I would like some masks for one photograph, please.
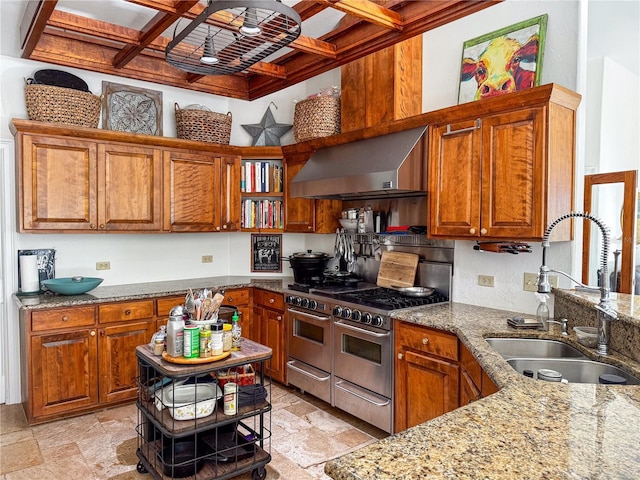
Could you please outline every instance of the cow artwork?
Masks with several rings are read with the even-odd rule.
[[[539,84],[547,15],[544,15],[478,38],[464,43],[461,71],[459,103],[467,102],[527,89]]]

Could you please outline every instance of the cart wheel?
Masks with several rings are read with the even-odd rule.
[[[252,471],[252,480],[264,480],[266,477],[266,469],[263,467],[258,467]]]
[[[145,467],[141,462],[138,462],[137,467],[137,471],[142,474],[144,474],[148,473],[148,471]]]

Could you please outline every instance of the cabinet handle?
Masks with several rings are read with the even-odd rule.
[[[397,358],[400,360],[402,360],[404,356],[403,353],[398,353]]]
[[[474,234],[476,233],[476,229],[475,228],[471,228],[469,231],[470,234]]]
[[[230,296],[225,298],[225,302],[229,303],[233,302],[233,297]]]
[[[90,229],[96,229],[96,225],[92,223],[90,225]]]
[[[220,231],[220,227],[218,225],[216,228],[217,231]]]
[[[125,315],[129,315],[131,314],[131,310],[129,309],[125,310]]]
[[[92,337],[95,337],[96,333],[95,331],[91,331],[90,334]]]
[[[62,315],[62,321],[64,322],[68,321],[69,317],[68,319],[68,316],[64,315],[63,317]]]
[[[281,321],[282,320],[282,316],[281,315],[277,315],[277,317],[276,317],[278,321]]]
[[[224,224],[222,228],[226,230],[228,228],[226,224],[225,225]]]
[[[99,228],[101,229],[105,229],[105,225],[104,224],[100,224]]]
[[[274,298],[270,298],[269,301],[270,305],[271,304],[275,303],[275,299]]]
[[[481,235],[485,235],[487,234],[487,230],[484,228],[483,227],[480,231]]]
[[[426,337],[422,339],[422,341],[423,345],[427,345],[429,343],[429,339]]]
[[[442,134],[442,136],[446,136],[451,135],[462,133],[475,130],[480,128],[480,119],[477,119],[474,126],[472,127],[465,128],[451,131],[451,124],[447,124],[447,128],[445,133]]]
[[[312,230],[312,226],[310,225],[308,226],[307,227],[308,230]]]

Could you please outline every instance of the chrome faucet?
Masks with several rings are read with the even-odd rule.
[[[543,238],[542,264],[540,268],[538,279],[538,293],[548,294],[552,291],[548,279],[548,274],[552,272],[560,274],[568,278],[585,289],[600,291],[600,302],[595,307],[598,312],[598,328],[597,351],[599,355],[608,355],[609,351],[610,329],[610,321],[617,319],[617,312],[611,307],[608,268],[608,256],[610,245],[610,230],[601,220],[586,212],[571,212],[554,220],[546,229]],[[547,250],[550,246],[549,238],[552,230],[562,221],[574,217],[581,217],[592,221],[600,228],[603,239],[603,245],[601,253],[600,287],[592,287],[583,284],[564,272],[550,269],[546,266],[546,256]]]

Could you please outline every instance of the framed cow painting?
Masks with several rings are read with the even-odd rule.
[[[547,15],[545,14],[464,42],[460,77],[459,104],[521,90],[527,89],[540,84],[547,20]]]

